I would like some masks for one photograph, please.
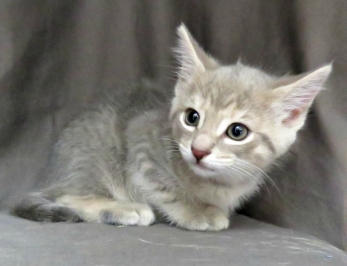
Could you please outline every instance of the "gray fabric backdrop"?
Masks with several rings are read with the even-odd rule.
[[[328,89],[319,96],[306,128],[302,132],[289,160],[271,174],[276,186],[269,183],[265,189],[246,206],[245,211],[251,216],[283,226],[301,230],[328,241],[347,250],[347,142],[345,138],[347,127],[347,2],[343,0],[265,0],[261,1],[245,0],[138,0],[117,1],[87,0],[2,0],[0,4],[0,203],[3,209],[10,205],[15,198],[36,187],[39,182],[46,178],[41,174],[49,155],[51,146],[67,121],[94,100],[100,88],[112,88],[145,76],[159,80],[167,90],[172,89],[174,61],[170,50],[175,44],[175,28],[183,21],[206,50],[225,63],[235,62],[240,56],[246,62],[278,74],[303,72],[334,60],[334,72],[328,84]]]

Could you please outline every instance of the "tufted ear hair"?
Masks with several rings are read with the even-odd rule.
[[[282,117],[282,121],[286,126],[290,127],[294,127],[296,126],[301,127],[303,124],[307,113],[315,98],[322,89],[324,84],[328,78],[332,70],[332,66],[333,65],[329,64],[318,69],[310,73],[302,75],[289,79],[289,83],[280,86],[274,89],[273,92],[280,101],[279,105],[280,111]]]
[[[175,48],[176,56],[180,64],[178,71],[179,78],[186,81],[197,71],[201,72],[218,67],[219,63],[204,51],[199,45],[196,41],[191,35],[185,25],[183,23],[177,28],[178,40],[178,46]]]

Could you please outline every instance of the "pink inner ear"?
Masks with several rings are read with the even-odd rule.
[[[299,118],[302,113],[302,110],[298,108],[297,108],[295,109],[294,109],[289,112],[289,116],[285,119],[284,118],[283,123],[287,126],[291,127],[295,121],[295,120]]]

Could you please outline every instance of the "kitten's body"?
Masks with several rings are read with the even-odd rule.
[[[163,90],[146,82],[126,93],[118,93],[111,104],[102,104],[98,109],[88,113],[73,122],[64,132],[56,147],[56,154],[51,167],[51,182],[40,192],[32,194],[14,209],[15,214],[32,220],[49,221],[84,221],[131,225],[149,225],[159,217],[185,228],[193,230],[220,230],[228,227],[230,214],[241,201],[255,192],[263,180],[263,172],[280,156],[286,152],[295,139],[297,130],[302,127],[309,107],[330,72],[330,66],[321,69],[300,79],[292,81],[270,76],[259,70],[239,64],[227,67],[221,66],[201,50],[183,26],[179,28],[180,41],[179,57],[182,61],[174,99],[167,97]],[[249,134],[243,139],[233,139],[226,135],[230,125],[243,122],[247,126]],[[186,121],[191,111],[197,110],[199,117],[198,124],[193,125]],[[305,94],[296,88],[300,85],[307,87]]]

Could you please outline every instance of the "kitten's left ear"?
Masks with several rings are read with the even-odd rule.
[[[209,69],[214,69],[219,65],[217,61],[210,56],[202,49],[189,32],[185,25],[182,23],[177,29],[177,33],[179,37],[178,41],[178,45],[175,51],[177,54],[177,58],[179,61],[180,65],[178,73],[180,78],[184,80],[188,80],[196,71],[202,72]]]
[[[305,75],[300,75],[294,82],[278,87],[273,91],[281,100],[280,105],[282,119],[283,124],[289,127],[295,127],[298,129],[302,127],[307,113],[315,98],[322,89],[325,82],[329,76],[332,70],[332,65],[330,64],[320,68],[317,70]]]

